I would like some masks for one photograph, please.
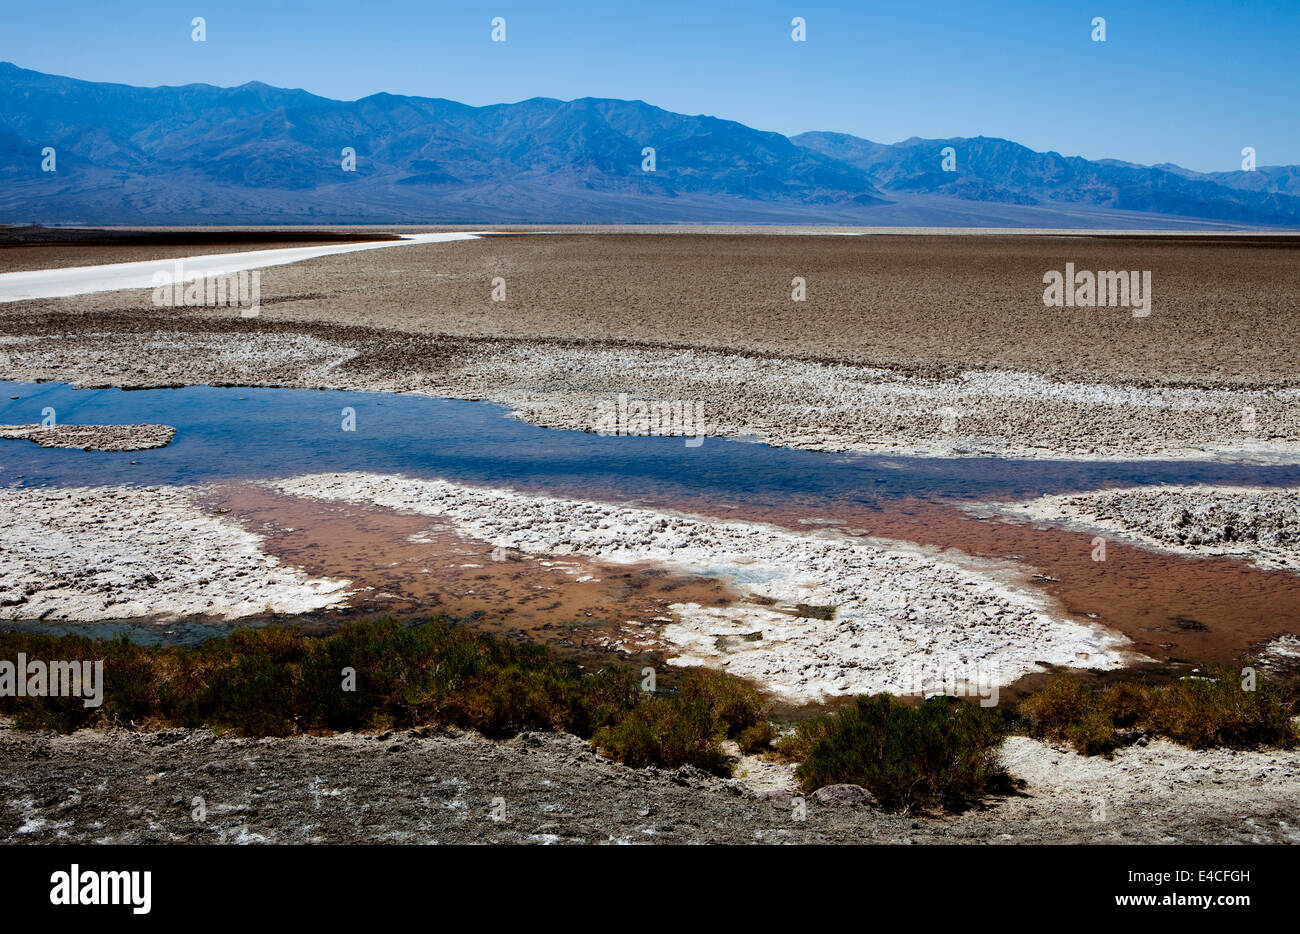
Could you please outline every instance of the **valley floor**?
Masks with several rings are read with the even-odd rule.
[[[0,378],[133,388],[209,384],[415,392],[496,402],[543,426],[597,430],[613,399],[703,404],[706,432],[807,449],[961,456],[1300,460],[1300,238],[844,236],[568,232],[396,247],[265,269],[258,316],[227,309],[155,307],[148,289],[0,304]],[[507,742],[443,733],[237,741],[198,731],[27,734],[0,728],[0,837],[7,841],[164,842],[1299,842],[1300,752],[1193,752],[1159,740],[1092,760],[1024,738],[1009,739],[1003,754],[1025,792],[957,817],[900,816],[809,801],[807,821],[793,821],[789,799],[692,771],[632,770],[601,759],[574,737],[528,734]],[[821,594],[792,579],[772,599],[848,605],[861,598],[874,627],[887,616],[904,655],[939,634],[942,649],[991,630],[1019,674],[1050,650],[1056,663],[1115,668],[1118,650],[1079,620],[1048,619],[1036,601],[951,561],[817,537],[662,519],[612,507],[591,523],[530,499],[361,475],[286,480],[281,491],[315,499],[383,503],[431,516],[458,509],[485,541],[546,555],[592,531],[585,553],[618,561],[628,541],[659,561],[695,547],[700,563],[727,563],[757,541],[769,565],[824,569]],[[110,489],[2,491],[0,546],[23,558],[0,615],[25,617],[24,603],[67,619],[99,619],[149,607],[229,616],[318,609],[342,600],[348,582],[281,568],[250,534],[200,508],[187,491]],[[847,673],[817,643],[799,655],[800,639],[840,640],[843,626],[804,619],[784,657],[765,657],[751,645],[739,657],[793,701],[890,686],[860,664]],[[1126,308],[1044,308],[1042,275],[1072,262],[1080,269],[1152,269],[1152,315],[1135,319]],[[693,606],[677,623],[675,647],[701,664],[733,622]],[[1170,547],[1169,516],[1127,499],[1106,525],[1152,547]],[[1021,511],[1033,521],[1099,524],[1097,501]],[[1271,530],[1295,528],[1294,496],[1263,539],[1278,566],[1295,567],[1293,542],[1279,549]],[[920,593],[963,632],[930,631],[907,610]],[[104,563],[78,532],[91,515],[97,536],[131,560]],[[159,564],[179,528],[193,545],[186,556]],[[206,569],[235,563],[247,582],[229,586]],[[878,565],[884,597],[849,572]],[[0,271],[54,265],[26,253],[7,266],[0,250]],[[806,280],[807,300],[790,298],[794,278]],[[504,798],[506,820],[489,818],[494,797]],[[1213,489],[1179,503],[1195,513]],[[205,821],[192,819],[195,795],[205,799]],[[493,279],[504,281],[504,301],[492,301]],[[1226,552],[1260,560],[1259,548]]]
[[[1171,457],[1300,458],[1300,342],[1291,339],[1300,323],[1300,238],[749,234],[744,233],[499,234],[456,243],[416,244],[263,269],[260,314],[247,319],[234,309],[156,308],[147,289],[0,304],[0,370],[10,378],[143,388],[198,383],[406,391],[497,402],[544,426],[595,430],[609,401],[700,403],[708,435],[752,437],[778,445],[826,450],[1064,458]],[[1043,307],[1043,275],[1071,262],[1081,269],[1151,269],[1152,314],[1136,319],[1127,308]],[[791,298],[796,276],[807,285],[804,301]],[[8,269],[35,262],[15,256]]]

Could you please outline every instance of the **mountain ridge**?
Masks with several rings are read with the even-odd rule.
[[[641,223],[650,222],[871,224],[998,226],[1079,226],[1300,226],[1300,166],[1265,167],[1257,173],[1206,173],[1036,152],[1011,141],[985,137],[876,143],[846,134],[814,132],[789,137],[710,115],[680,115],[641,101],[588,97],[567,101],[541,97],[477,107],[445,99],[378,92],[349,102],[252,81],[228,89],[202,83],[144,88],[46,74],[0,62],[0,218],[51,223]],[[940,148],[957,148],[957,172],[942,171]],[[42,149],[54,147],[57,172],[41,172]],[[342,169],[344,147],[356,152],[355,172]],[[642,170],[652,146],[655,171]]]

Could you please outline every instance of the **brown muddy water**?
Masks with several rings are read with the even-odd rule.
[[[746,598],[724,578],[675,573],[652,565],[614,565],[564,554],[544,560],[514,554],[495,561],[489,545],[463,537],[426,516],[276,495],[254,481],[309,472],[363,470],[689,512],[724,519],[768,522],[799,531],[825,526],[850,534],[908,541],[996,562],[1004,574],[1039,587],[1071,615],[1122,632],[1160,668],[1233,660],[1284,633],[1300,633],[1300,574],[1261,571],[1241,561],[1161,554],[1109,540],[1106,562],[1093,562],[1090,534],[974,518],[961,505],[1144,483],[1300,486],[1300,465],[1191,462],[1070,462],[844,456],[711,438],[693,450],[672,438],[607,437],[539,428],[507,417],[499,406],[423,397],[350,392],[194,387],[172,390],[76,390],[60,384],[3,383],[0,423],[38,422],[45,407],[56,409],[60,424],[168,424],[178,431],[168,448],[124,454],[52,450],[15,442],[0,446],[0,483],[13,486],[207,484],[217,489],[210,503],[265,538],[267,552],[314,575],[350,579],[359,590],[349,608],[284,620],[248,620],[248,624],[295,624],[323,631],[355,616],[446,617],[474,628],[598,658],[659,661],[655,633],[670,604],[741,605]],[[124,630],[141,639],[191,642],[229,630],[229,624],[186,619],[160,626],[156,621],[119,621],[69,628],[95,635]],[[341,431],[340,415],[351,408],[356,431]]]
[[[278,493],[258,485],[232,484],[213,492],[205,504],[212,511],[238,520],[245,528],[263,537],[262,549],[286,563],[300,567],[313,576],[349,578],[357,591],[345,609],[328,614],[327,629],[347,618],[389,616],[401,619],[445,618],[498,636],[547,644],[591,658],[612,653],[653,664],[661,661],[655,629],[671,616],[668,605],[685,601],[716,608],[743,602],[744,597],[721,578],[675,574],[653,564],[613,564],[570,554],[540,559],[464,536],[435,518],[401,513],[377,506],[299,498]]]
[[[1300,633],[1300,575],[1285,571],[1265,571],[1241,559],[1187,556],[1144,549],[1108,537],[1105,561],[1093,561],[1092,533],[972,516],[958,503],[909,498],[864,507],[841,504],[829,510],[815,504],[768,506],[729,504],[721,509],[698,500],[658,501],[654,505],[729,519],[765,522],[795,530],[829,527],[850,535],[908,542],[997,562],[1008,577],[1046,592],[1069,615],[1099,623],[1130,638],[1136,650],[1160,662],[1195,664],[1234,661],[1285,633]]]
[[[349,578],[358,591],[348,609],[324,615],[317,623],[326,630],[346,618],[390,615],[403,620],[441,617],[507,638],[540,642],[598,665],[615,660],[662,666],[665,658],[656,631],[671,615],[669,604],[689,602],[711,607],[756,605],[724,577],[678,574],[653,564],[614,564],[574,555],[528,556],[467,537],[435,519],[368,505],[291,497],[255,484],[230,484],[209,497],[208,506],[264,538],[265,551],[316,576]],[[1182,673],[1190,666],[1236,662],[1284,633],[1300,630],[1300,574],[1260,570],[1241,560],[1182,557],[1109,541],[1105,561],[1094,561],[1091,534],[974,517],[957,505],[908,499],[873,509],[838,510],[834,516],[797,509],[659,501],[653,505],[721,519],[766,522],[796,531],[832,527],[848,535],[908,542],[986,560],[997,575],[1044,590],[1068,615],[1098,623],[1127,635],[1137,652],[1153,660],[1138,666],[1158,678]],[[1012,697],[1041,683],[1043,675],[1032,675],[1004,690]],[[767,607],[799,615],[809,608]]]

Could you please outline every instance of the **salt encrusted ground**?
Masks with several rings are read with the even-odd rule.
[[[1272,642],[1265,648],[1265,655],[1273,659],[1300,660],[1300,637],[1286,633]]]
[[[1029,457],[1300,457],[1300,342],[1286,340],[1300,318],[1300,269],[1293,244],[1269,238],[1050,236],[784,236],[789,230],[695,232],[654,228],[633,237],[618,229],[432,243],[322,257],[265,271],[260,317],[242,320],[229,309],[156,309],[149,289],[0,304],[0,376],[141,388],[199,383],[420,392],[501,402],[533,421],[553,427],[593,427],[599,403],[625,391],[633,400],[703,400],[715,434],[761,437],[777,445],[819,449]],[[1041,276],[1069,259],[1082,269],[1151,269],[1157,293],[1152,316],[1136,320],[1124,308],[1044,308]],[[808,277],[808,301],[791,300],[790,276]],[[491,284],[498,275],[509,280],[509,300],[491,301]]]
[[[1300,571],[1300,489],[1239,488],[1198,485],[1115,489],[1078,494],[1049,495],[1018,503],[991,503],[972,507],[977,513],[1114,535],[1148,548],[1187,555],[1245,557],[1261,568]]]
[[[29,440],[43,447],[56,448],[71,448],[112,452],[135,451],[166,447],[175,436],[175,429],[169,426],[144,424],[124,425],[56,425],[48,426],[36,425],[0,425],[0,439],[17,440]]]
[[[1124,638],[1055,613],[1039,592],[1018,586],[989,569],[930,554],[908,545],[855,539],[833,531],[794,532],[761,524],[721,521],[666,512],[368,473],[341,473],[297,477],[272,483],[273,488],[292,495],[370,503],[405,512],[437,516],[473,538],[536,555],[578,553],[613,562],[654,561],[731,577],[756,603],[719,611],[684,603],[672,608],[677,617],[661,631],[676,664],[717,666],[756,681],[772,694],[795,702],[877,691],[908,693],[951,677],[971,687],[1006,685],[1043,664],[1109,669],[1124,663]]]
[[[173,259],[152,259],[74,267],[60,267],[10,272],[0,275],[0,302],[24,301],[156,287],[155,273],[185,270],[176,282],[190,281],[196,278],[219,278],[242,271],[263,269],[327,256],[426,243],[438,243],[474,239],[478,236],[471,233],[422,233],[403,235],[398,239],[369,242],[338,243],[221,253],[202,253]]]
[[[597,430],[602,409],[623,392],[632,400],[702,401],[708,436],[754,437],[773,445],[806,449],[924,455],[1083,459],[1195,457],[1207,459],[1300,458],[1300,388],[1206,389],[1085,383],[1005,370],[968,370],[940,379],[857,365],[738,354],[719,351],[568,342],[469,340],[305,326],[300,330],[204,331],[192,320],[141,333],[93,332],[8,337],[0,346],[0,375],[16,380],[60,380],[79,385],[133,388],[206,384],[419,392],[443,397],[477,399],[508,406],[526,420],[546,427]]]
[[[923,378],[878,368],[774,358],[750,357],[712,351],[488,342],[477,346],[436,390],[441,394],[462,394],[508,405],[527,420],[547,427],[597,430],[599,405],[624,392],[634,399],[703,400],[708,435],[748,436],[773,445],[818,450],[895,453],[929,456],[997,456],[1026,458],[1249,457],[1267,453],[1300,456],[1300,389],[1275,389],[1255,391],[1126,386],[1053,380],[1033,374],[1000,370],[962,372],[951,378]]]
[[[194,501],[198,488],[124,488],[0,489],[0,618],[86,621],[153,616],[168,618],[199,615],[230,619],[262,613],[303,613],[343,601],[348,581],[311,578],[263,553],[258,537],[233,522],[208,513]]]

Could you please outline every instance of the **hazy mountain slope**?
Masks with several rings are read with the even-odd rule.
[[[1300,224],[1300,199],[1291,194],[1296,167],[1206,175],[1172,166],[1146,167],[1114,160],[1093,161],[1051,152],[1039,153],[1011,141],[993,138],[910,139],[890,146],[839,133],[813,132],[792,137],[796,144],[864,170],[878,187],[888,193],[915,192],[1017,204],[1086,204],[1102,208],[1220,219],[1245,223]],[[943,171],[943,150],[950,146],[955,152],[955,171]]]
[[[715,117],[675,114],[640,101],[534,99],[477,108],[447,100],[378,94],[350,102],[254,82],[233,89],[201,85],[149,88],[75,80],[0,63],[0,222],[173,224],[305,222],[508,223],[710,222],[1013,226],[1199,226],[1207,220],[1241,224],[1300,224],[1300,197],[1153,169],[1039,154],[1004,140],[909,141],[891,147],[836,134],[805,134],[793,140]],[[941,172],[937,148],[957,147],[959,172]],[[57,172],[40,170],[45,146],[57,152]],[[343,171],[344,147],[356,152],[355,171]],[[644,148],[654,147],[655,171],[643,171]]]

